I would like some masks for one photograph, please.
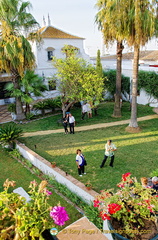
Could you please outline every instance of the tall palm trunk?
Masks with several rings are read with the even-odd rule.
[[[21,99],[18,97],[16,97],[16,120],[21,120],[25,119],[25,115],[23,111]],[[13,82],[15,90],[16,89],[20,89],[19,82],[19,77],[15,72],[14,74],[14,78]]]
[[[116,85],[115,102],[113,116],[116,117],[121,117],[121,108],[120,104],[121,92],[121,82],[122,66],[122,52],[124,48],[123,44],[122,46],[122,41],[118,41],[117,44],[117,68],[116,81]]]
[[[132,95],[131,112],[131,117],[129,125],[129,127],[138,128],[137,117],[137,97],[138,81],[138,72],[139,56],[139,52],[140,50],[138,45],[135,45],[134,48],[134,54],[133,71],[132,88]]]

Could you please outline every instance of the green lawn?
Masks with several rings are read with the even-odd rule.
[[[128,119],[130,119],[129,103],[127,102],[123,102],[122,111],[122,117],[120,118],[114,118],[112,117],[114,105],[114,102],[106,102],[100,104],[98,110],[98,116],[93,116],[93,119],[87,119],[86,117],[84,121],[81,120],[81,108],[76,108],[74,107],[71,111],[76,120],[76,125],[78,126],[89,125],[99,123],[118,121]],[[57,121],[58,120],[62,118],[62,114],[58,114],[58,115],[48,117],[44,119],[38,120],[24,124],[20,124],[24,132],[30,132],[47,130],[56,129],[62,128],[62,125],[58,126]],[[150,107],[146,105],[138,105],[138,117],[154,114],[151,107]]]
[[[123,173],[130,172],[139,179],[144,176],[148,176],[157,166],[158,140],[158,119],[154,119],[149,121],[139,122],[139,126],[142,128],[142,132],[134,134],[125,132],[125,126],[118,126],[95,130],[80,132],[78,132],[73,135],[64,135],[63,133],[23,138],[20,141],[24,142],[28,147],[34,150],[34,143],[37,147],[36,152],[45,158],[50,161],[56,161],[58,166],[69,174],[73,176],[84,183],[88,181],[92,183],[94,189],[99,192],[102,189],[115,187],[117,183],[121,180],[121,176]],[[109,167],[109,159],[104,168],[100,169],[100,165],[104,155],[104,145],[108,139],[112,139],[118,149],[115,158],[114,168]],[[88,162],[86,169],[87,174],[82,177],[78,177],[75,161],[76,151],[79,147],[85,155]],[[140,107],[148,109],[147,106]]]
[[[16,181],[16,188],[19,187],[23,187],[26,191],[30,190],[28,188],[30,181],[32,181],[35,179],[39,184],[41,180],[38,178],[27,169],[23,166],[16,160],[10,157],[6,151],[4,149],[0,148],[0,167],[1,171],[0,184],[0,191],[3,191],[3,184],[7,177],[8,179]],[[73,207],[73,206],[68,203],[51,189],[48,189],[54,193],[50,196],[50,202],[51,206],[54,206],[60,202],[61,204],[61,206],[65,206],[68,213],[70,217],[70,219],[63,227],[63,228],[68,225],[72,223],[81,217],[83,216]],[[59,231],[61,228],[62,227],[58,227]]]

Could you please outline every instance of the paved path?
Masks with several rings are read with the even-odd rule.
[[[104,123],[89,125],[87,126],[75,127],[75,132],[82,131],[97,129],[101,128],[105,128],[107,127],[120,125],[129,124],[130,120],[128,119],[129,120],[115,121],[117,122]],[[64,134],[64,129],[57,129],[55,130],[49,130],[43,131],[31,132],[25,133],[24,132],[23,137],[25,137],[40,135],[45,135],[55,133],[61,133],[63,132]],[[158,115],[156,114],[152,115],[146,116],[138,118],[137,117],[137,121],[141,121],[148,120],[156,118],[158,118]]]

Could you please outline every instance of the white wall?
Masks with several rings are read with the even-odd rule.
[[[31,163],[45,174],[51,176],[58,182],[67,186],[68,190],[69,189],[77,195],[81,197],[85,202],[90,203],[94,200],[94,197],[88,193],[78,186],[68,179],[69,177],[65,178],[63,175],[67,176],[65,174],[61,169],[60,172],[64,174],[61,174],[57,171],[51,167],[51,163],[46,160],[28,148],[23,144],[17,142],[16,147],[22,155],[24,158],[28,159]]]
[[[140,104],[147,105],[145,104],[150,104],[151,107],[158,107],[158,100],[151,97],[143,90],[140,91],[140,96],[137,96],[137,103]],[[131,60],[126,60],[126,59],[122,61],[122,74],[128,77],[130,77],[130,80],[132,80],[132,71],[133,65],[132,67],[133,61]],[[116,70],[116,59],[101,59],[101,64],[102,62],[103,69],[108,70],[112,70],[112,69]],[[157,62],[149,61],[151,62],[140,64],[139,69],[139,70],[148,71],[153,71],[157,73],[158,73],[158,67],[152,67],[148,66],[151,64],[152,65],[157,64]],[[92,63],[93,64],[95,65],[96,63],[96,59],[91,59]]]

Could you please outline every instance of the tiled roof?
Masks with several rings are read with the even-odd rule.
[[[158,61],[158,50],[154,50],[156,51],[153,51],[147,55],[140,59],[143,60],[154,61]]]
[[[140,55],[139,59],[144,60],[149,60],[153,61],[158,60],[158,51],[148,50],[144,51],[140,51]],[[122,56],[123,59],[127,59],[130,60],[131,58],[131,61],[134,57],[134,52],[129,52],[127,53],[123,53]],[[102,56],[101,59],[104,60],[116,59],[118,57],[115,55],[108,55],[106,56]],[[95,59],[96,57],[95,58],[91,58],[91,59]]]
[[[41,32],[41,37],[43,38],[47,38],[62,39],[85,39],[77,36],[75,36],[70,34],[62,31],[56,28],[51,26],[46,26],[48,27],[44,27],[39,30],[40,34]]]

